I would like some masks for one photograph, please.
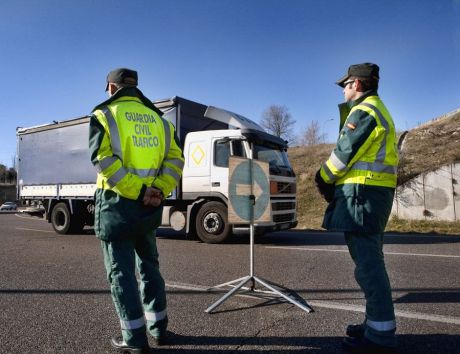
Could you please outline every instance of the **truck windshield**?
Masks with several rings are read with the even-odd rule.
[[[254,144],[253,149],[253,158],[261,161],[268,162],[270,166],[270,169],[291,169],[288,158],[286,153],[282,148],[278,149],[270,147],[259,145]]]

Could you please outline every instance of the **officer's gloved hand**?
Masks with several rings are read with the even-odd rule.
[[[147,187],[147,188],[144,195],[143,200],[144,205],[147,206],[158,207],[162,202],[164,198],[162,192],[158,189],[154,187]]]
[[[320,174],[320,170],[318,170],[315,176],[315,183],[317,188],[319,192],[326,201],[326,202],[330,203],[333,201],[335,188],[334,184],[329,184],[324,181]]]

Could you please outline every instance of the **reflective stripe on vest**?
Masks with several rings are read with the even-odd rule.
[[[166,175],[168,175],[172,177],[177,181],[181,180],[180,179],[180,174],[178,173],[173,169],[169,167],[165,166],[163,166],[161,170],[161,174]]]
[[[367,319],[366,321],[366,325],[373,329],[377,331],[387,331],[394,330],[396,327],[396,322],[395,320],[387,321],[374,321]]]
[[[365,106],[369,108],[375,112],[379,119],[381,124],[385,129],[385,134],[382,140],[381,145],[376,155],[376,158],[374,162],[358,161],[351,166],[349,170],[363,170],[375,172],[385,173],[392,174],[396,175],[397,171],[397,167],[393,165],[388,165],[384,163],[386,156],[386,145],[387,137],[390,131],[390,127],[387,121],[383,115],[378,108],[373,105],[366,102],[357,105],[358,109],[360,105]]]
[[[111,157],[107,157],[102,160],[100,160],[95,164],[96,170],[99,173],[103,171],[111,166],[118,160],[120,160],[116,157],[112,156]]]
[[[155,177],[158,173],[158,169],[145,169],[131,168],[127,168],[127,171],[140,177],[144,177],[142,178],[149,177]]]
[[[338,172],[341,172],[346,171],[349,169],[336,155],[334,151],[330,154],[329,161]],[[328,170],[330,169],[328,168],[330,167],[326,166]]]
[[[166,159],[169,153],[170,146],[171,142],[171,133],[169,123],[168,121],[160,117],[163,123],[165,131],[165,144],[164,159]]]
[[[182,170],[184,166],[184,161],[183,161],[179,159],[167,159],[162,162],[166,163],[171,164],[178,168],[178,169]]]
[[[167,313],[166,308],[165,310],[158,312],[145,312],[145,317],[147,320],[148,321],[152,321],[154,322],[162,320],[165,318],[166,318]]]
[[[124,177],[127,175],[127,171],[122,167],[121,168],[117,170],[114,174],[107,179],[107,180],[111,187],[113,187],[117,185],[122,179]]]
[[[121,161],[123,161],[123,157],[121,147],[121,141],[119,133],[117,124],[110,109],[106,106],[100,110],[104,113],[109,127],[111,144],[113,155],[118,157]]]
[[[376,159],[375,161],[379,161],[382,162],[385,160],[386,156],[386,142],[388,134],[390,130],[390,127],[387,121],[382,114],[379,109],[373,105],[366,102],[364,102],[360,104],[373,110],[377,115],[379,119],[381,124],[385,129],[385,136],[383,137],[381,146],[377,154]]]
[[[140,328],[144,326],[145,326],[145,321],[144,317],[140,317],[140,318],[134,320],[128,321],[130,320],[120,320],[121,329],[129,329],[127,330]]]

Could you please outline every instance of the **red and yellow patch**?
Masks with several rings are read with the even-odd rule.
[[[346,125],[348,128],[353,130],[356,129],[356,125],[352,123],[347,123]]]

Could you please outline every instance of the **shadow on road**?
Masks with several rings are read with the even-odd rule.
[[[256,236],[254,243],[262,245],[292,246],[331,245],[345,245],[343,234],[339,232],[332,232],[313,230],[291,230],[273,233],[269,233],[262,236]],[[389,233],[385,235],[385,244],[453,244],[460,243],[460,236],[452,235],[437,235]],[[181,232],[176,232],[172,230],[164,228],[157,231],[157,236],[159,239],[186,240],[185,233]],[[240,244],[249,244],[249,235],[233,235],[227,243],[221,246]],[[199,240],[189,240],[193,242],[201,243]]]
[[[460,303],[460,289],[454,288],[393,288],[392,290],[395,298],[394,303]],[[360,290],[356,288],[336,289],[291,289],[285,288],[296,300],[302,302],[308,298],[309,301],[314,300],[330,301],[337,300],[354,300],[363,298]],[[104,295],[110,294],[110,289],[0,289],[0,294],[14,294],[33,295],[37,294],[48,295],[54,295],[58,294],[67,295],[95,295],[99,294]],[[268,294],[253,292],[248,290],[238,292],[237,295],[243,295],[256,296],[260,300],[267,300],[247,307],[215,312],[230,312],[242,310],[249,308],[264,306],[276,305],[288,302],[279,297]],[[227,293],[230,289],[210,289],[196,290],[198,289],[171,288],[167,286],[166,294],[173,295],[193,295],[197,296],[214,294],[220,296]],[[334,294],[350,294],[348,298],[341,297],[337,298],[332,295]],[[397,297],[397,293],[403,293],[401,297]],[[328,298],[321,294],[331,294]]]
[[[330,354],[339,353],[343,353],[341,346],[343,337],[295,337],[291,336],[281,337],[270,336],[252,337],[232,337],[190,336],[175,334],[170,334],[170,341],[173,345],[162,347],[156,347],[150,352],[155,353],[220,353],[224,354],[241,352],[246,353],[257,353],[262,351],[265,353],[326,353]],[[403,335],[398,335],[398,353],[415,353],[420,354],[431,353],[436,353],[451,354],[458,353],[458,347],[460,339],[460,335],[433,334],[427,335],[415,335],[405,334]],[[203,348],[195,349],[186,346],[200,347],[207,346],[225,346],[234,347],[231,349],[207,349]],[[270,349],[277,346],[280,347],[290,347],[287,349]],[[304,330],[308,333],[308,328]]]

